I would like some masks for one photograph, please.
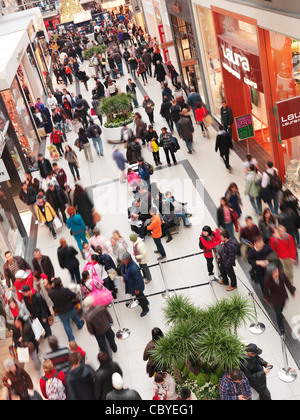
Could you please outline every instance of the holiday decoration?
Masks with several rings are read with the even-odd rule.
[[[60,17],[60,22],[62,23],[66,23],[72,21],[73,21],[73,14],[79,13],[84,11],[79,1],[77,0],[61,0]]]

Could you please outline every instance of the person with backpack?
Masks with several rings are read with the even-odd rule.
[[[98,156],[103,156],[103,146],[101,137],[102,131],[99,125],[95,124],[93,120],[91,120],[90,119],[89,124],[87,131],[87,136],[92,139],[94,147],[96,151]]]
[[[141,179],[147,184],[149,189],[150,189],[150,175],[154,174],[153,173],[153,166],[145,162],[143,158],[139,158],[138,161],[138,174]]]
[[[267,203],[272,213],[273,214],[278,215],[278,211],[279,193],[282,188],[282,182],[278,175],[278,170],[274,166],[273,162],[269,161],[267,164],[267,170],[263,173],[262,177],[261,188],[262,186],[261,195],[262,199]]]
[[[44,360],[43,366],[44,376],[40,378],[40,387],[43,397],[48,400],[66,400],[66,380],[65,373],[61,371],[56,371],[53,364],[51,360]]]
[[[207,264],[208,274],[211,280],[216,280],[216,277],[214,275],[213,254],[213,250],[216,246],[221,245],[221,239],[219,230],[212,231],[211,227],[207,225],[203,227],[201,235],[199,239],[199,245],[200,249],[204,251],[204,256],[206,260]]]

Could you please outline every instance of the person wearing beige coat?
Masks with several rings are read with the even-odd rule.
[[[134,233],[130,235],[130,239],[133,243],[133,253],[135,258],[139,265],[139,266],[143,273],[143,277],[145,280],[145,284],[148,284],[152,279],[152,278],[148,265],[147,266],[148,260],[148,256],[146,248],[144,241],[140,238],[138,234]]]

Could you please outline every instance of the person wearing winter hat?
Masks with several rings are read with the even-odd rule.
[[[107,400],[142,400],[142,399],[139,393],[135,390],[127,388],[124,388],[124,382],[122,376],[118,373],[117,372],[112,374],[112,382],[113,390],[108,393],[106,399]]]
[[[148,265],[147,266],[148,261],[148,257],[146,247],[144,241],[140,238],[138,234],[134,233],[129,236],[131,242],[132,240],[133,244],[133,254],[135,258],[139,265],[139,266],[143,273],[143,277],[146,285],[147,284],[152,280],[152,278]]]
[[[203,227],[201,235],[199,239],[199,245],[200,249],[204,251],[204,257],[206,258],[207,264],[208,273],[210,278],[210,280],[216,280],[216,277],[214,276],[213,253],[213,249],[217,246],[221,244],[221,239],[220,234],[218,230],[214,231],[213,232],[209,225],[208,227],[207,225]]]

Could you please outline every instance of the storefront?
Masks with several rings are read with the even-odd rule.
[[[166,63],[170,61],[175,67],[178,71],[177,59],[172,39],[172,32],[167,9],[165,2],[161,2],[157,0],[143,0],[143,6],[148,28],[148,32],[152,38],[156,38],[160,44],[164,61]]]
[[[51,70],[51,58],[48,49],[47,44],[49,40],[41,12],[39,8],[33,8],[14,14],[2,16],[0,18],[0,36],[26,31],[28,40],[26,49],[29,61],[29,66],[34,66],[38,77],[37,77],[39,85],[39,97],[47,93],[45,81],[46,72]]]
[[[13,142],[19,147],[20,155],[15,157],[14,161],[19,172],[22,173],[22,164],[27,169],[26,158],[27,154],[32,153],[36,158],[38,154],[40,140],[33,118],[30,106],[34,106],[38,97],[41,97],[42,90],[41,78],[38,78],[37,68],[30,63],[31,56],[28,52],[29,45],[26,31],[5,35],[0,37],[0,53],[2,57],[0,68],[0,95],[14,131]],[[6,48],[7,44],[11,48]]]
[[[15,145],[10,136],[13,130],[2,101],[0,101],[0,248],[1,250],[0,261],[2,261],[4,252],[8,250],[17,255],[24,255],[26,245],[28,237],[13,196],[13,191],[18,192],[20,188],[19,170],[24,171],[21,161],[17,163],[18,155]]]
[[[300,59],[300,39],[299,20],[294,16],[285,16],[263,9],[255,8],[225,0],[191,0],[196,23],[196,30],[199,36],[201,55],[203,61],[204,75],[208,92],[210,110],[215,117],[220,120],[221,100],[226,99],[235,117],[250,116],[253,122],[254,136],[247,141],[256,142],[278,169],[283,179],[287,176],[286,180],[288,185],[293,187],[300,194],[299,162],[300,154],[300,137],[288,138],[281,138],[278,127],[276,103],[300,95],[300,80],[299,75]],[[233,132],[233,140],[238,140],[240,136],[234,123]],[[294,109],[295,114],[300,109]],[[266,168],[261,166],[262,172]],[[277,32],[279,27],[281,34]]]
[[[172,36],[174,43],[178,63],[181,77],[186,89],[195,88],[197,92],[199,92],[202,98],[205,98],[198,58],[197,45],[193,28],[192,18],[188,1],[180,0],[178,1],[166,0],[172,32]]]

